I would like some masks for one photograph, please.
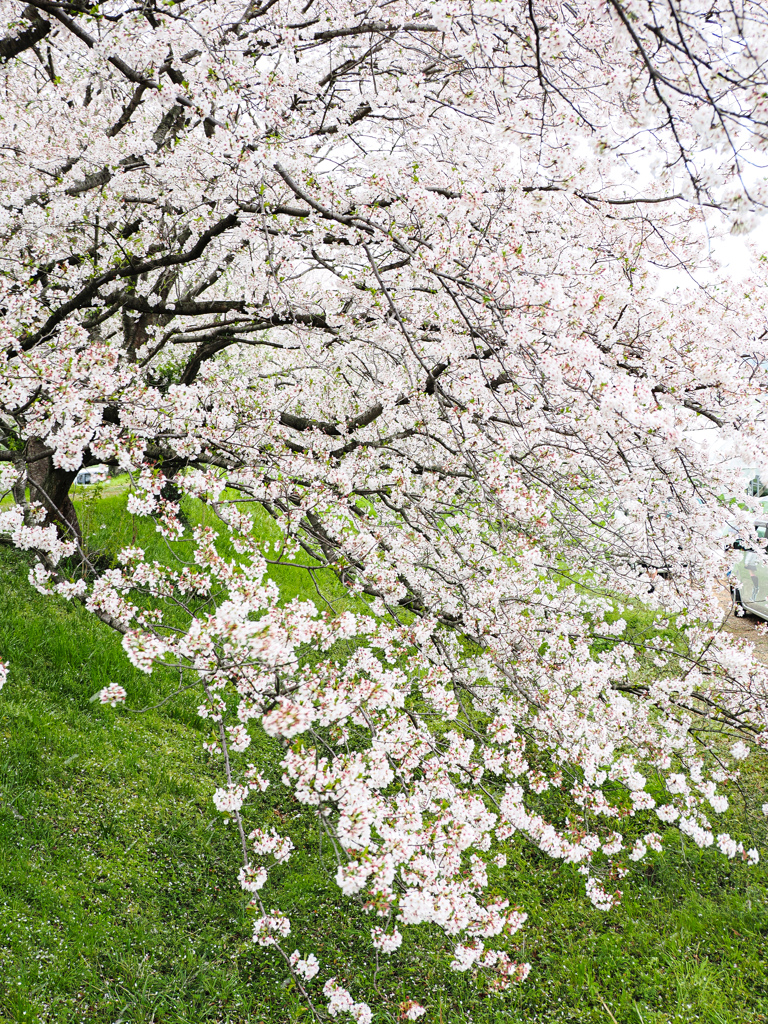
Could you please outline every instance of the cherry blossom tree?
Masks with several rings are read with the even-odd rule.
[[[743,643],[724,637],[717,597],[728,568],[725,528],[759,545],[736,462],[768,463],[768,436],[762,404],[767,353],[764,260],[755,252],[748,278],[735,285],[711,257],[722,234],[749,234],[766,204],[768,18],[763,4],[660,0],[393,0],[369,5],[340,0],[2,2],[0,466],[0,488],[16,497],[0,511],[0,528],[13,545],[36,552],[35,587],[78,601],[123,635],[126,654],[139,669],[176,665],[184,686],[198,686],[222,780],[213,801],[237,823],[242,851],[240,882],[255,910],[254,940],[281,955],[316,1014],[372,1016],[307,948],[294,952],[289,920],[269,898],[269,867],[291,858],[289,837],[242,824],[249,792],[283,784],[313,810],[338,859],[339,898],[358,897],[371,915],[371,946],[384,954],[399,947],[404,926],[430,921],[450,938],[456,971],[476,970],[500,990],[529,973],[514,953],[525,910],[488,894],[512,844],[527,842],[580,870],[594,905],[610,910],[632,863],[661,850],[671,829],[728,857],[758,858],[710,820],[725,810],[742,762],[765,746],[767,672]],[[102,462],[131,473],[130,513],[152,517],[168,543],[168,564],[150,560],[138,545],[121,551],[117,569],[79,573],[89,554],[69,492],[78,470]],[[275,564],[333,572],[350,595],[340,608],[319,588],[316,602],[284,601],[269,574]],[[248,764],[247,750],[258,729],[282,743],[283,759],[270,779]],[[627,635],[623,606],[648,608],[654,626],[640,639]],[[186,526],[178,501],[204,504],[218,526]],[[416,992],[400,1017],[417,1020],[427,996]],[[278,527],[276,543],[254,525],[265,513]],[[100,698],[116,706],[127,694],[113,685]]]

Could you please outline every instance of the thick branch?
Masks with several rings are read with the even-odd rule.
[[[314,39],[320,41],[327,41],[332,39],[369,33],[391,33],[401,31],[414,31],[432,33],[437,33],[441,31],[438,27],[427,23],[411,22],[400,25],[381,22],[365,22],[358,26],[321,31],[314,34]]]
[[[202,234],[194,246],[182,253],[160,257],[142,262],[131,260],[130,264],[113,268],[88,283],[78,294],[58,308],[38,331],[21,337],[21,347],[22,351],[28,351],[50,335],[53,330],[70,314],[78,309],[89,305],[101,287],[117,279],[136,278],[145,273],[149,273],[155,270],[189,263],[199,258],[213,239],[226,232],[239,223],[237,214],[233,213],[223,218]]]
[[[32,7],[28,7],[23,14],[32,22],[30,27],[13,36],[8,36],[0,40],[0,60],[7,61],[27,49],[32,47],[45,37],[51,29],[51,22],[41,18]]]

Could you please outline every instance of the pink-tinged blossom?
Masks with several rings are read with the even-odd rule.
[[[459,944],[454,949],[454,958],[451,965],[454,970],[463,972],[469,970],[479,959],[483,953],[484,947],[481,942],[477,941],[469,945]]]
[[[4,496],[10,492],[13,486],[19,478],[19,470],[11,463],[2,463],[0,466],[0,497]]]
[[[630,793],[630,797],[632,801],[635,811],[642,811],[654,809],[656,801],[651,794],[644,790],[637,790]]]
[[[372,1012],[367,1004],[355,1002],[348,990],[337,984],[335,978],[330,978],[323,987],[323,994],[328,1000],[328,1013],[334,1017],[347,1012],[357,1024],[369,1024],[372,1020]]]
[[[717,847],[722,853],[730,859],[733,859],[739,853],[743,852],[743,845],[734,840],[728,833],[717,835]]]
[[[673,823],[679,816],[679,812],[673,805],[665,804],[656,808],[656,814],[661,821],[667,823]]]
[[[336,881],[344,895],[351,895],[360,892],[371,872],[370,866],[364,862],[357,862],[353,861],[348,864],[339,866],[336,873]]]
[[[672,794],[686,794],[689,790],[687,779],[683,774],[678,773],[668,776],[666,782],[668,791]]]
[[[682,815],[679,820],[679,827],[681,831],[695,842],[698,847],[705,848],[712,845],[714,841],[714,837],[710,829],[705,826],[693,816],[689,815]]]
[[[216,790],[213,796],[213,801],[217,809],[223,813],[232,813],[240,810],[248,793],[248,789],[240,785],[231,785],[226,788],[220,788]]]
[[[100,703],[104,704],[108,704],[114,708],[120,703],[124,703],[127,697],[127,693],[125,689],[118,684],[112,683],[100,691],[98,695]]]
[[[661,852],[662,848],[662,844],[661,837],[656,833],[649,833],[644,836],[643,842],[651,849],[657,852]]]
[[[82,597],[87,591],[87,585],[84,579],[73,581],[62,581],[56,584],[54,588],[55,592],[67,600],[70,600],[76,597]]]
[[[294,971],[306,981],[312,980],[317,974],[319,970],[319,963],[315,955],[310,953],[306,959],[302,959],[298,950],[294,950],[289,959],[290,964]]]
[[[266,882],[268,875],[266,870],[263,866],[255,867],[251,865],[247,865],[241,869],[238,876],[241,887],[245,890],[251,892],[256,892],[262,888]]]
[[[157,500],[154,494],[133,493],[128,496],[127,503],[127,510],[129,514],[141,516],[148,516],[157,510]]]
[[[401,1006],[401,1020],[414,1021],[425,1015],[426,1009],[418,1003],[412,1000],[411,1000]]]
[[[276,910],[270,914],[257,918],[253,927],[253,939],[256,944],[262,946],[274,945],[290,933],[290,921],[286,916]]]
[[[371,931],[373,946],[382,952],[389,953],[394,951],[399,948],[402,942],[402,934],[399,930],[395,929],[390,933],[386,933],[380,927],[373,927]]]
[[[640,861],[647,854],[647,846],[641,841],[637,839],[629,855],[630,860],[635,861]]]
[[[273,827],[270,834],[260,829],[255,829],[247,837],[252,843],[252,847],[255,853],[262,855],[272,854],[277,862],[285,862],[289,859],[294,848],[292,841],[288,837],[279,835]]]
[[[613,856],[618,853],[623,849],[623,839],[619,833],[614,832],[609,838],[608,842],[603,842],[602,849],[604,854],[608,856]]]
[[[259,770],[250,764],[248,768],[244,774],[244,778],[249,788],[255,791],[264,792],[269,786],[269,782]]]
[[[251,742],[251,738],[246,728],[241,724],[227,728],[229,736],[228,742],[230,749],[236,752],[242,752],[246,750]]]
[[[299,705],[282,697],[277,700],[277,707],[262,717],[262,722],[265,732],[271,736],[279,736],[288,739],[305,731],[309,726],[312,720],[312,712],[310,708]]]
[[[598,909],[606,912],[614,907],[617,903],[621,894],[619,890],[612,893],[608,891],[593,877],[589,877],[586,882],[586,893],[593,905]]]
[[[123,647],[133,665],[145,673],[151,672],[153,665],[168,649],[167,643],[158,637],[144,631],[134,630],[125,634],[123,641]]]

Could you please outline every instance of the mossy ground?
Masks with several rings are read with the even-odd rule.
[[[203,1024],[207,1022],[282,1024],[310,1019],[273,954],[250,943],[250,921],[236,879],[238,851],[234,832],[215,811],[210,797],[220,779],[201,748],[203,734],[192,694],[141,714],[103,707],[89,698],[111,681],[126,686],[134,709],[155,703],[174,687],[174,678],[134,672],[122,652],[119,638],[76,606],[38,596],[28,585],[26,556],[0,548],[0,658],[12,664],[8,683],[0,695],[0,1021],[112,1024]],[[250,817],[289,832],[298,849],[291,862],[273,873],[263,895],[291,916],[296,947],[319,955],[323,978],[335,973],[385,1021],[407,995],[423,995],[429,1024],[571,1024],[661,1024],[702,1021],[711,1024],[757,1024],[768,1019],[768,871],[728,862],[714,852],[671,846],[661,858],[629,876],[620,908],[604,915],[587,901],[578,875],[521,846],[497,881],[498,890],[529,913],[517,953],[534,965],[529,979],[503,998],[485,994],[466,976],[449,971],[450,947],[430,928],[413,930],[397,953],[375,965],[366,936],[371,922],[351,900],[346,906],[320,859],[315,821],[278,785],[253,801]],[[80,505],[88,535],[107,557],[137,526],[119,511],[121,486],[110,482],[97,499]],[[315,592],[312,582],[286,569],[279,580],[286,593]],[[262,738],[248,754],[264,767],[280,758],[278,749]],[[753,831],[762,853],[768,855],[764,821],[739,822]]]

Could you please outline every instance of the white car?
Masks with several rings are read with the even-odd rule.
[[[765,549],[755,550],[741,549],[739,560],[732,567],[729,580],[732,593],[737,603],[746,611],[768,621],[768,553]],[[768,537],[768,521],[757,521],[754,526],[759,538]]]

